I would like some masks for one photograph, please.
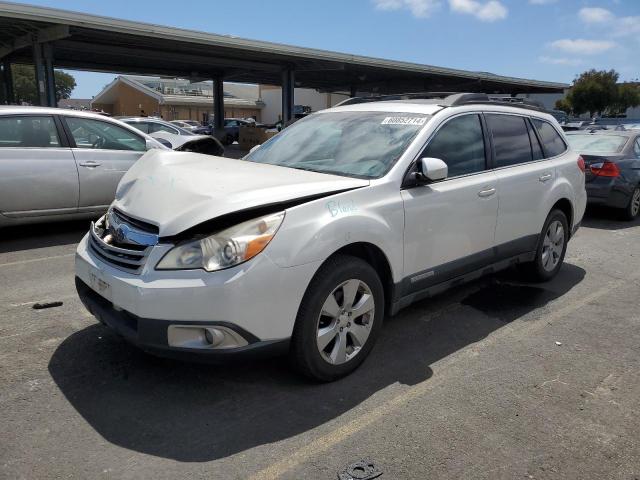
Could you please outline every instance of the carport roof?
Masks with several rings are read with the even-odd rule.
[[[352,85],[359,90],[386,93],[425,91],[480,91],[490,93],[556,93],[568,88],[567,84],[500,76],[485,72],[475,72],[333,52],[221,35],[22,4],[0,2],[0,57],[8,56],[15,63],[31,63],[31,44],[33,40],[53,42],[55,67],[83,70],[202,79],[222,75],[227,81],[281,85],[283,68],[294,68],[296,86],[332,91],[349,91]]]

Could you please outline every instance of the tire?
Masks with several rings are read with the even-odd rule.
[[[384,290],[379,277],[371,265],[356,257],[345,255],[335,255],[322,265],[310,283],[300,305],[292,337],[289,358],[293,368],[311,379],[326,382],[335,380],[351,373],[362,363],[371,351],[381,328],[384,316]],[[349,300],[345,306],[345,294],[355,296],[351,305],[360,309],[360,316],[349,307]]]
[[[569,228],[566,216],[562,211],[556,209],[551,211],[546,220],[539,239],[534,261],[522,265],[523,272],[528,280],[536,282],[543,282],[548,281],[555,277],[562,266],[566,252],[569,235]],[[561,232],[556,228],[561,226]]]
[[[228,145],[226,146],[233,144],[234,140],[234,138],[232,135],[228,134],[224,137],[224,145]]]
[[[631,221],[635,220],[638,216],[640,212],[640,187],[636,187],[633,191],[630,198],[629,203],[623,211],[623,218],[626,220]]]

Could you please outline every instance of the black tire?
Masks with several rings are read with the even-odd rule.
[[[550,280],[556,276],[562,266],[566,252],[569,236],[569,228],[566,215],[560,210],[555,209],[550,212],[545,222],[539,238],[534,260],[528,263],[522,265],[521,269],[527,280],[535,282],[545,282]],[[545,238],[549,231],[549,227],[555,222],[560,222],[563,230],[563,243],[561,252],[557,258],[557,264],[551,269],[545,267],[545,249]]]
[[[300,305],[292,337],[289,357],[292,367],[309,378],[325,382],[332,381],[347,375],[353,371],[363,362],[370,352],[376,340],[383,322],[385,301],[383,287],[378,275],[371,265],[359,258],[347,255],[334,255],[323,264],[310,283]],[[340,364],[332,364],[325,358],[326,352],[322,354],[318,342],[318,330],[322,321],[327,321],[325,316],[321,317],[321,312],[325,303],[342,285],[351,280],[358,280],[368,287],[374,302],[374,312],[366,320],[366,325],[370,325],[368,336],[356,355]],[[345,336],[352,344],[350,348],[354,349],[353,338],[348,330],[344,331]],[[359,293],[355,298],[363,299],[363,294]],[[342,320],[335,319],[329,321],[338,322]],[[360,321],[364,323],[364,315]],[[327,348],[332,347],[330,342]],[[334,342],[338,341],[336,336]]]
[[[637,201],[640,201],[640,187],[636,187],[632,193],[630,197],[629,203],[623,211],[623,218],[628,221],[632,221],[636,219],[640,213],[640,206]]]
[[[224,138],[224,140],[223,144],[225,145],[229,145],[233,144],[234,140],[234,138],[231,134],[227,134]]]

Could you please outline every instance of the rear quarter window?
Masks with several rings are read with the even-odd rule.
[[[545,121],[533,118],[531,120],[538,133],[543,145],[544,150],[547,158],[554,157],[563,153],[567,150],[567,146],[562,138],[555,128],[549,123]]]

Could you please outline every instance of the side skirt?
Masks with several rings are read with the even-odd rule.
[[[404,296],[394,301],[391,305],[390,315],[392,316],[398,313],[402,309],[417,301],[437,295],[451,288],[480,278],[486,275],[492,274],[508,268],[513,265],[529,262],[534,260],[536,252],[533,251],[524,253],[502,260],[465,274],[453,278]]]

